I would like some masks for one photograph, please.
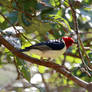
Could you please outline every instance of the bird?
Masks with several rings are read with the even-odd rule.
[[[54,40],[49,40],[38,43],[30,46],[23,49],[18,50],[22,52],[30,51],[30,54],[34,54],[38,55],[43,58],[50,58],[55,59],[61,55],[65,53],[63,52],[67,52],[65,51],[71,46],[73,46],[71,45],[75,42],[73,38],[69,37],[62,37],[62,38]]]

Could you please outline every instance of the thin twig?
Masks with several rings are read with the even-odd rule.
[[[81,40],[79,39],[81,47],[82,45],[83,52],[84,52],[86,57],[88,61],[88,64],[90,64],[90,60],[89,57],[86,52],[83,44]]]
[[[62,63],[62,65],[65,65],[66,58],[67,54],[67,51],[65,55],[64,53],[64,59]]]
[[[86,70],[88,71],[89,68],[86,64],[83,58],[83,56],[80,49],[80,45],[81,45],[83,50],[85,50],[83,44],[80,38],[80,35],[78,31],[78,22],[76,17],[76,13],[72,5],[70,0],[69,1],[69,3],[71,10],[74,22],[74,29],[77,35],[77,41],[79,54],[81,58],[82,62],[84,65]],[[88,61],[89,63],[89,59],[87,57]],[[87,53],[85,51],[83,52]],[[90,70],[91,70],[91,69],[90,68]]]
[[[40,73],[40,74],[42,78],[42,80],[45,86],[46,92],[50,92],[49,89],[49,87],[46,82],[44,78],[43,74]]]
[[[16,35],[17,33],[17,31],[15,26],[11,23],[10,22],[0,11],[0,15],[11,25],[13,25],[11,26],[15,29]],[[18,31],[19,34],[21,32],[19,31]]]
[[[20,36],[22,36],[29,42],[31,41],[21,33],[20,32],[17,28],[16,30],[16,27],[11,23],[10,22],[0,11],[0,15],[11,25],[14,29],[17,35],[18,33],[22,35]]]
[[[13,61],[16,68],[16,70],[18,74],[17,79],[20,79],[20,76],[21,74],[18,67],[17,66],[15,58],[14,57],[14,61]]]

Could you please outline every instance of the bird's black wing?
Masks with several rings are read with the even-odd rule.
[[[29,47],[24,48],[26,49],[22,49],[19,51],[29,51],[31,49],[37,49],[42,51],[53,50],[59,50],[63,49],[65,45],[63,41],[61,40],[48,40],[50,41],[46,41],[44,42],[38,43]]]
[[[47,47],[48,46],[53,50],[60,50],[64,48],[65,47],[65,43],[61,40],[51,40],[47,43]]]

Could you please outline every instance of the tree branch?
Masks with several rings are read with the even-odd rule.
[[[44,66],[51,68],[62,74],[68,78],[69,79],[73,81],[79,85],[80,86],[84,88],[87,88],[88,83],[84,81],[73,75],[63,67],[55,63],[51,62],[47,62],[43,60],[42,61],[35,58],[29,56],[23,53],[22,53],[12,46],[8,41],[3,38],[1,34],[0,35],[0,43],[2,44],[8,49],[15,55],[20,58],[25,60],[31,63],[32,63]]]
[[[79,55],[80,55],[83,64],[84,64],[84,66],[87,72],[89,70],[91,71],[91,69],[86,64],[84,60],[83,55],[80,49],[80,45],[81,46],[85,55],[88,61],[88,64],[90,64],[90,60],[87,54],[86,54],[86,51],[85,52],[84,46],[81,40],[80,35],[78,31],[78,22],[76,17],[76,11],[74,10],[74,7],[72,5],[71,1],[69,0],[69,5],[70,5],[71,11],[72,12],[73,22],[74,22],[74,30],[75,30],[77,37],[78,51],[79,51]],[[91,75],[89,75],[90,77]],[[89,74],[90,74],[90,73]]]

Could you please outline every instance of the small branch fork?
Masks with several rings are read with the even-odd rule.
[[[82,62],[84,65],[86,71],[90,70],[91,71],[92,71],[86,64],[83,58],[83,55],[80,49],[80,45],[82,48],[83,52],[85,55],[87,59],[88,63],[89,64],[90,64],[90,60],[87,54],[86,53],[84,46],[81,40],[80,35],[78,31],[78,22],[76,16],[76,12],[73,7],[71,1],[69,0],[69,3],[71,10],[74,23],[74,28],[76,29],[74,29],[76,33],[77,37],[77,42],[79,54],[81,58]],[[91,76],[89,72],[88,74],[90,76]]]

